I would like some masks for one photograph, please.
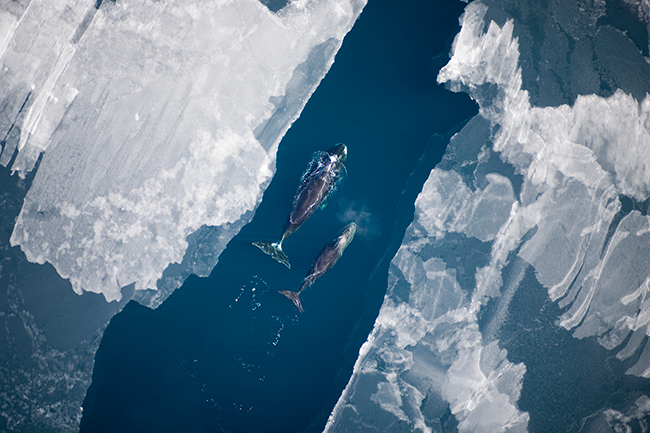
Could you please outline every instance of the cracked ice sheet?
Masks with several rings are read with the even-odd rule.
[[[625,195],[640,203],[650,197],[650,132],[650,98],[640,102],[619,90],[606,99],[595,95],[579,96],[572,107],[567,106],[540,108],[530,106],[526,92],[520,88],[520,71],[515,68],[518,56],[517,41],[511,39],[513,21],[508,21],[501,29],[493,23],[473,46],[492,47],[478,53],[462,46],[460,52],[473,52],[465,58],[455,56],[440,73],[439,81],[459,87],[471,82],[479,75],[478,83],[491,82],[503,90],[496,104],[481,108],[482,115],[500,128],[493,138],[493,147],[500,152],[504,160],[514,165],[525,176],[521,197],[510,224],[503,229],[503,243],[510,245],[499,254],[503,259],[519,245],[525,233],[535,227],[536,233],[520,247],[519,255],[535,267],[538,280],[548,288],[550,298],[567,310],[559,319],[559,325],[574,331],[575,338],[595,336],[604,347],[612,349],[620,345],[630,332],[648,334],[646,299],[650,274],[648,265],[648,218],[634,211],[617,222],[621,207],[619,196]],[[650,378],[650,349],[646,345],[641,359],[627,372]],[[642,343],[636,337],[617,355],[622,359],[629,357]],[[473,13],[472,34],[476,34],[483,5],[477,4],[467,11]],[[502,53],[501,66],[495,67],[482,56],[497,51]],[[478,86],[470,92],[477,101],[483,100],[482,89]],[[486,283],[499,287],[498,275],[494,274]],[[503,71],[517,71],[513,78]],[[468,68],[481,63],[484,67]]]
[[[535,268],[537,279],[548,289],[549,297],[565,309],[557,324],[571,330],[576,338],[595,337],[607,349],[617,348],[620,360],[642,351],[639,360],[627,373],[650,377],[650,346],[642,347],[650,319],[649,218],[636,211],[622,215],[619,197],[624,195],[640,203],[650,196],[650,98],[639,101],[619,90],[607,98],[594,95],[578,96],[573,106],[532,107],[522,86],[518,42],[513,36],[513,20],[506,20],[502,26],[484,20],[487,7],[479,1],[469,4],[461,20],[462,28],[455,40],[451,59],[437,79],[455,91],[466,91],[479,103],[482,122],[470,122],[450,143],[446,157],[431,174],[416,202],[416,215],[390,268],[388,291],[374,329],[361,350],[352,377],[328,421],[327,432],[347,431],[345,426],[353,425],[360,431],[393,431],[399,428],[424,431],[440,431],[447,407],[456,416],[460,432],[526,431],[528,416],[516,408],[526,366],[509,362],[498,341],[480,334],[475,318],[490,298],[510,297],[522,279],[514,279],[515,287],[506,287],[501,275],[515,253]],[[490,263],[476,270],[473,293],[466,293],[455,280],[455,273],[436,252],[436,246],[452,231],[491,242]],[[474,186],[488,183],[488,175],[504,184],[509,170],[486,173],[485,153],[493,152],[523,180],[519,197],[502,194],[489,216],[476,212],[475,199],[485,193]],[[478,148],[471,140],[481,136],[480,123],[488,123],[485,144],[467,160],[451,160],[456,155],[470,155],[465,149]],[[483,235],[469,229],[473,218],[483,219],[489,230]],[[619,346],[631,332],[632,336],[624,349]]]
[[[223,226],[236,222],[256,207],[274,171],[276,146],[333,61],[335,53],[363,7],[365,0],[293,2],[275,15],[257,1],[177,2],[106,3],[97,11],[89,4],[81,6],[64,1],[31,2],[14,29],[11,24],[5,34],[13,36],[1,60],[8,74],[3,74],[2,90],[6,99],[1,126],[10,134],[19,131],[17,157],[11,169],[24,173],[32,168],[41,151],[46,150],[13,232],[12,245],[20,245],[30,261],[52,263],[62,277],[69,278],[77,294],[84,290],[103,293],[108,301],[121,298],[120,288],[135,281],[136,289],[153,289],[168,264],[180,262],[187,247],[186,237],[204,225]],[[54,6],[78,12],[64,16],[69,25],[52,36],[47,29],[60,27],[43,13]],[[271,124],[276,125],[258,139],[255,128]],[[274,105],[283,98],[290,103]],[[24,62],[34,67],[25,71]],[[29,33],[35,25],[40,32]]]
[[[650,274],[648,265],[648,218],[634,211],[617,222],[621,207],[619,196],[624,195],[640,203],[650,197],[650,98],[639,101],[619,90],[606,99],[595,95],[578,96],[573,106],[539,108],[530,106],[526,91],[521,89],[521,71],[516,68],[518,56],[517,41],[512,39],[512,20],[500,28],[492,22],[484,34],[480,33],[485,6],[476,4],[468,8],[467,24],[456,41],[456,51],[465,54],[453,57],[437,78],[455,88],[469,87],[471,95],[480,103],[485,100],[480,84],[487,83],[497,85],[502,92],[496,102],[481,107],[481,114],[500,130],[493,136],[493,147],[525,176],[521,197],[513,215],[512,223],[503,230],[504,243],[512,245],[500,254],[503,258],[517,247],[528,230],[536,228],[535,234],[520,247],[519,255],[535,267],[538,280],[548,288],[550,298],[567,310],[559,319],[560,326],[573,330],[576,338],[595,336],[604,347],[612,349],[620,345],[629,333],[648,334],[646,299]],[[650,378],[650,349],[646,346],[641,358],[628,372]],[[642,343],[634,337],[618,356],[623,359],[629,357]],[[498,286],[499,282],[493,277],[491,284]]]

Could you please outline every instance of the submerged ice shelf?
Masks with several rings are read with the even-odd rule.
[[[526,80],[522,78],[521,44],[529,56],[532,42],[515,35],[531,36],[526,30],[515,29],[529,13],[513,18],[505,2],[481,1],[470,3],[461,19],[462,28],[454,42],[451,59],[438,76],[438,82],[455,91],[466,91],[479,105],[480,113],[452,138],[443,161],[431,173],[418,198],[413,221],[390,268],[388,291],[373,331],[362,348],[351,379],[328,421],[326,432],[355,431],[444,431],[455,426],[461,432],[527,431],[530,415],[517,406],[528,366],[511,362],[498,340],[499,330],[508,317],[508,307],[530,267],[552,301],[564,310],[555,323],[579,339],[592,337],[620,360],[632,360],[626,374],[650,378],[649,301],[650,219],[645,211],[650,193],[650,98],[625,85],[639,76],[634,86],[643,86],[649,71],[639,50],[628,51],[630,42],[616,29],[595,24],[605,13],[604,3],[581,8],[572,2],[562,3],[567,9],[545,11],[574,37],[584,39],[567,57],[577,59],[587,43],[596,40],[596,66],[582,65],[555,89],[553,81],[535,81],[534,100],[571,99],[571,104],[535,106],[528,88],[534,58],[524,58]],[[612,53],[601,50],[605,42],[622,47],[617,54],[631,65],[628,71],[606,67]],[[595,77],[609,83],[621,83],[620,88],[590,95],[605,87],[584,82]],[[557,65],[540,60],[539,76]],[[650,415],[650,411],[641,408],[628,422]],[[622,201],[637,203],[640,210],[623,210]],[[612,425],[622,418],[609,417],[603,408],[603,419]]]
[[[250,220],[274,171],[278,143],[331,66],[339,47],[367,1],[363,0],[274,1],[220,0],[211,2],[48,0],[9,3],[0,9],[0,164],[30,181],[28,193],[16,176],[2,180],[18,186],[11,209],[22,206],[14,227],[2,227],[24,254],[5,244],[0,278],[0,349],[8,351],[0,357],[0,427],[18,431],[77,431],[82,401],[92,373],[92,360],[107,321],[131,298],[156,308],[189,274],[208,275],[228,241]],[[65,281],[53,279],[50,265],[73,285],[74,297]],[[25,263],[25,258],[45,266],[37,267]],[[38,270],[27,278],[21,273]]]

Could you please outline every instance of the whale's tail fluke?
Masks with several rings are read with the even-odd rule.
[[[289,268],[291,268],[288,257],[283,251],[281,247],[281,242],[272,243],[262,242],[254,242],[253,245],[258,247],[265,253],[269,255],[278,262],[283,264]]]
[[[303,312],[301,301],[299,294],[299,292],[295,292],[286,290],[278,292],[282,294],[291,300],[292,300],[301,313]]]

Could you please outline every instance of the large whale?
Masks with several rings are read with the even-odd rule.
[[[301,292],[314,283],[314,281],[324,274],[328,270],[334,266],[354,237],[356,230],[356,224],[353,222],[343,228],[338,237],[329,242],[318,255],[306,276],[300,289],[296,292],[286,290],[278,292],[291,299],[302,314],[303,311],[300,295]]]
[[[347,148],[344,144],[340,143],[324,152],[320,151],[316,153],[308,169],[303,176],[294,198],[292,206],[280,240],[274,243],[260,242],[254,242],[253,244],[282,264],[290,268],[290,264],[288,258],[282,249],[282,242],[302,225],[313,213],[316,209],[324,207],[329,197],[345,171],[345,163],[347,156]]]

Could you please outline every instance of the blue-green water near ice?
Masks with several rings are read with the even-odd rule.
[[[85,400],[81,432],[321,432],[329,414],[350,377],[358,351],[372,327],[386,289],[388,265],[413,214],[413,203],[431,168],[440,160],[449,136],[478,110],[465,94],[449,93],[434,82],[438,70],[446,61],[452,39],[458,31],[458,18],[466,4],[455,0],[440,1],[410,0],[398,3],[386,0],[371,0],[337,55],[334,65],[280,145],[276,173],[254,217],[229,244],[209,278],[192,277],[155,311],[131,302],[110,322],[97,353],[92,383]],[[347,177],[325,209],[318,211],[283,244],[293,266],[289,270],[250,244],[255,241],[278,241],[300,177],[313,152],[329,148],[340,141],[348,144]],[[319,250],[351,219],[360,225],[356,237],[336,266],[301,295],[305,311],[302,315],[278,290],[297,290]]]

